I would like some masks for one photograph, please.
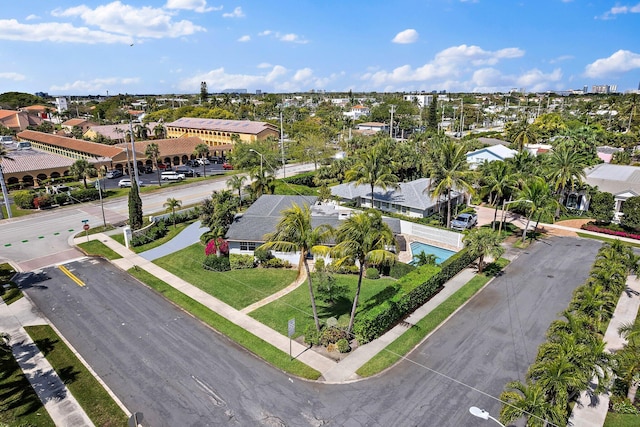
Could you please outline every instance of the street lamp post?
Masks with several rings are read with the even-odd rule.
[[[469,412],[474,416],[485,420],[489,420],[490,419],[494,421],[499,425],[503,427],[506,427],[502,423],[495,418],[491,416],[488,412],[484,410],[474,406],[473,406],[469,408]]]
[[[254,149],[250,149],[249,151],[253,152],[259,155],[260,157],[260,175],[263,176],[263,155],[259,152]]]

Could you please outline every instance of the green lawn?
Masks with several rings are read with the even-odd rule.
[[[15,274],[15,270],[8,263],[0,264],[0,286],[9,283],[11,286],[7,289],[4,288],[0,289],[0,296],[7,306],[16,301],[20,299],[23,295],[21,291],[14,283],[10,281],[11,277]]]
[[[640,415],[626,414],[618,414],[609,412],[606,419],[603,427],[636,427],[640,425]]]
[[[290,360],[289,355],[219,315],[198,302],[185,295],[149,273],[141,269],[130,269],[129,273],[183,309],[245,348],[274,366],[284,371],[303,378],[314,380],[320,378],[320,372],[297,360]]]
[[[290,285],[295,279],[298,271],[289,269],[266,269],[258,268],[254,269],[234,270],[226,272],[216,272],[203,269],[202,263],[205,257],[203,244],[197,243],[178,252],[165,256],[153,262],[159,266],[237,309],[241,309],[270,295]]]
[[[489,281],[491,277],[508,264],[508,260],[501,258],[498,263],[490,264],[486,270],[487,274],[477,275],[466,284],[437,307],[415,325],[410,328],[355,372],[360,376],[365,377],[374,375],[391,366],[410,351],[457,309],[468,300]]]
[[[0,343],[0,426],[32,426],[55,427],[54,423],[43,406],[40,400],[14,358],[10,349]]]
[[[614,241],[619,240],[614,237],[606,237],[598,235],[593,235],[585,233],[577,232],[576,234],[580,237],[584,238],[588,238],[605,242],[609,243],[613,243]],[[624,243],[627,245],[635,247],[640,247],[640,242],[638,243],[633,243],[625,241]]]
[[[88,242],[83,242],[78,245],[87,255],[102,256],[107,259],[112,260],[122,258],[122,256],[117,253],[98,240],[91,240]]]
[[[294,291],[273,302],[250,313],[250,316],[287,336],[287,320],[296,318],[296,337],[302,335],[306,326],[313,323],[313,318],[307,282],[306,282]],[[358,275],[335,275],[338,284],[346,286],[348,290],[343,298],[338,299],[331,307],[317,298],[316,304],[321,321],[333,317],[337,318],[340,325],[348,325],[353,299],[357,285]],[[362,311],[379,304],[392,296],[399,289],[395,286],[396,280],[385,278],[374,280],[364,278],[362,284],[358,310]]]
[[[24,327],[25,329],[45,356],[58,375],[96,426],[127,426],[127,416],[114,401],[107,392],[58,336],[49,325]]]

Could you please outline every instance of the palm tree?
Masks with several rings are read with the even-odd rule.
[[[155,139],[164,139],[166,136],[166,130],[164,126],[160,123],[158,123],[154,128],[153,130]]]
[[[585,168],[587,165],[582,154],[564,145],[560,145],[554,150],[549,158],[547,163],[548,171],[546,175],[547,180],[558,195],[560,204],[564,198],[566,189],[574,189],[576,185],[581,184],[585,178]],[[556,212],[557,217],[559,212]]]
[[[616,353],[614,367],[617,376],[623,380],[628,386],[628,391],[627,396],[630,401],[634,402],[640,382],[640,321],[634,321],[636,322],[623,324],[618,330],[619,335],[628,341],[621,350]]]
[[[434,254],[428,254],[424,252],[420,252],[414,255],[411,264],[417,267],[428,265],[436,265],[437,261],[437,256]]]
[[[536,232],[542,213],[553,211],[558,204],[557,200],[552,196],[549,186],[542,178],[535,177],[525,182],[519,194],[518,200],[525,206],[528,212],[527,219],[527,223],[523,232],[522,242],[525,242],[528,228],[533,217],[537,214],[536,223],[534,227],[534,233]]]
[[[261,170],[257,169],[251,173],[251,177],[252,181],[250,185],[250,189],[253,197],[255,200],[264,194],[272,194],[275,190],[275,178],[265,169]]]
[[[92,177],[97,175],[97,172],[94,166],[90,164],[87,160],[83,159],[78,159],[71,165],[69,173],[83,180],[84,187],[87,188],[87,183],[86,181],[88,177]]]
[[[284,210],[274,232],[265,235],[266,242],[257,249],[272,250],[291,252],[300,252],[300,261],[298,265],[299,274],[302,266],[304,266],[307,277],[310,298],[316,329],[320,331],[320,326],[312,283],[312,277],[307,259],[310,253],[328,253],[329,248],[320,244],[327,241],[334,231],[328,225],[321,225],[317,227],[312,226],[311,212],[308,205],[299,206],[294,203],[291,208]]]
[[[428,158],[426,167],[429,172],[430,181],[428,186],[424,191],[429,193],[437,200],[446,194],[447,202],[447,220],[446,225],[449,229],[451,220],[451,194],[453,190],[466,191],[473,194],[474,190],[471,183],[473,174],[469,171],[465,147],[460,144],[448,138],[446,140],[436,143]]]
[[[502,240],[499,233],[487,228],[477,228],[472,230],[464,236],[463,240],[466,248],[473,254],[478,257],[478,274],[482,273],[484,266],[484,256],[489,255],[495,259],[499,258],[505,251],[501,244]]]
[[[182,202],[181,201],[174,198],[168,198],[166,202],[162,205],[169,211],[170,209],[172,216],[174,229],[176,227],[176,223],[175,210],[180,208],[182,206]]]
[[[145,149],[145,156],[152,161],[155,166],[158,178],[159,186],[161,186],[161,181],[160,170],[158,166],[158,160],[160,156],[160,150],[158,144],[154,142],[149,143]]]
[[[377,144],[367,150],[364,150],[359,153],[355,163],[350,169],[346,171],[346,179],[349,181],[355,181],[355,185],[360,185],[369,184],[371,192],[371,208],[374,208],[374,202],[375,186],[379,187],[385,190],[389,187],[393,188],[397,188],[397,177],[392,172],[390,165],[390,158],[384,145]]]
[[[564,419],[561,409],[556,406],[549,403],[546,398],[546,392],[540,385],[528,381],[524,384],[519,381],[507,383],[506,390],[501,394],[500,399],[504,404],[500,413],[500,419],[502,423],[509,424],[514,422],[523,417],[527,418],[526,427],[545,427],[548,423],[552,423],[556,425],[563,425]]]
[[[515,135],[513,141],[516,145],[518,149],[518,151],[522,152],[525,146],[529,144],[535,144],[537,141],[537,137],[538,137],[533,124],[529,124],[526,120],[523,120],[515,126]]]
[[[205,158],[209,153],[209,147],[207,144],[201,143],[195,146],[194,155],[201,158]],[[205,163],[203,160],[202,164],[203,170],[203,177],[207,176],[206,175]]]
[[[227,186],[234,190],[238,190],[238,206],[242,206],[242,189],[247,178],[246,175],[234,175],[226,181]]]
[[[484,181],[490,194],[495,196],[494,204],[495,203],[494,219],[492,224],[492,228],[495,229],[495,225],[497,218],[497,214],[500,203],[504,200],[505,196],[515,190],[517,183],[515,175],[511,171],[508,163],[501,161],[493,161],[495,162],[486,163],[486,165],[483,169],[484,175]]]
[[[336,233],[338,242],[331,252],[335,259],[338,266],[348,261],[357,261],[359,265],[359,274],[357,287],[353,302],[348,330],[349,334],[352,330],[365,269],[367,265],[376,265],[394,262],[397,256],[387,249],[393,246],[397,246],[393,233],[387,224],[383,222],[381,214],[377,211],[370,209],[365,212],[353,215],[344,221],[338,228]]]

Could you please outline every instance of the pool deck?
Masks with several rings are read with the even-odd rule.
[[[459,250],[463,249],[431,240],[422,238],[412,235],[406,234],[402,234],[406,240],[407,244],[406,246],[407,250],[405,251],[400,251],[398,254],[398,261],[405,263],[410,263],[413,259],[413,254],[411,250],[411,243],[415,242],[433,246],[443,249],[449,250],[455,252],[461,251]]]

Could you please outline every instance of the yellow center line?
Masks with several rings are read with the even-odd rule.
[[[63,265],[59,265],[58,268],[65,274],[74,281],[77,285],[81,287],[85,287],[86,286],[84,282],[83,282],[76,276],[72,273]]]

